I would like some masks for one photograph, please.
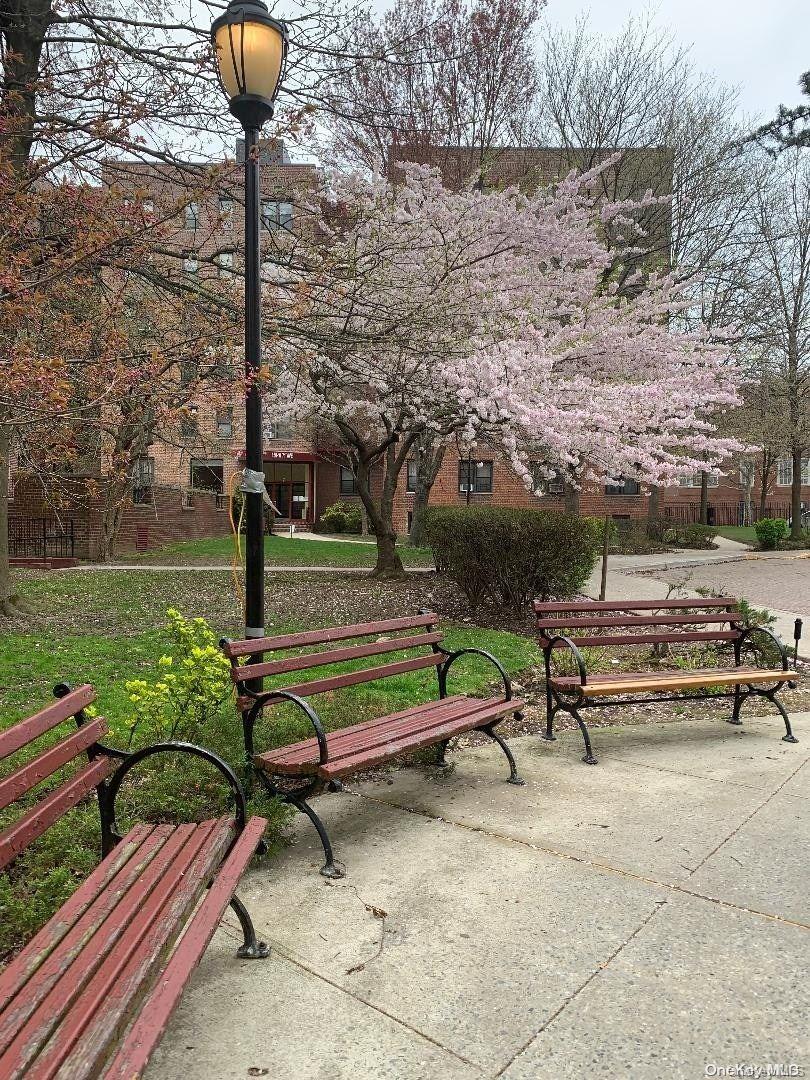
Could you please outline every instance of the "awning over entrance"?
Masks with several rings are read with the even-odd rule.
[[[317,459],[315,455],[310,453],[304,453],[292,451],[276,450],[264,450],[263,459],[266,462],[295,462],[314,463]]]

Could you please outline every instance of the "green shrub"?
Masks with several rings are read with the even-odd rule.
[[[338,533],[360,534],[362,529],[362,517],[359,505],[350,503],[337,502],[326,508],[321,514],[319,522],[319,531]]]
[[[503,607],[519,611],[532,599],[563,598],[574,594],[583,586],[592,569],[601,544],[601,522],[568,514],[530,509],[487,507],[431,508],[427,513],[426,532],[438,571],[447,575],[461,588],[474,610],[485,597]]]
[[[788,526],[786,520],[779,518],[775,519],[763,518],[755,523],[755,529],[760,547],[764,550],[774,550],[788,537]]]
[[[710,549],[714,547],[714,531],[710,526],[699,523],[691,523],[689,524],[672,524],[665,533],[666,542],[678,547],[690,549]]]
[[[644,520],[615,518],[610,521],[609,553],[614,554],[646,554],[662,550],[663,545],[662,532],[658,527],[657,523],[649,523]]]

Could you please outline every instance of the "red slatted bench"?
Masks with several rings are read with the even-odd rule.
[[[267,957],[269,949],[257,940],[250,917],[234,892],[262,838],[266,822],[257,816],[247,820],[244,795],[235,773],[213,753],[187,743],[162,743],[128,755],[98,742],[109,730],[104,718],[89,719],[84,710],[96,699],[89,684],[72,691],[63,683],[56,689],[59,700],[0,734],[0,761],[8,761],[0,780],[0,811],[19,803],[19,814],[0,834],[0,870],[6,870],[23,851],[81,800],[96,791],[100,813],[103,856],[98,866],[27,946],[0,973],[0,1077],[4,1080],[43,1080],[56,1076],[76,1080],[99,1077],[133,1080],[141,1075],[183,991],[228,905],[239,917],[245,940],[237,955],[247,958]],[[115,797],[125,776],[144,759],[163,752],[195,755],[219,769],[229,784],[235,800],[235,815],[193,824],[140,824],[121,837],[115,823]],[[70,719],[79,727],[22,764],[6,760]],[[67,765],[74,769],[68,779],[53,775]],[[44,793],[33,789],[50,780]]]
[[[583,736],[586,751],[583,761],[596,765],[587,728],[581,715],[580,709],[680,699],[685,693],[712,689],[711,697],[730,697],[734,702],[730,723],[741,724],[740,713],[743,702],[751,696],[763,696],[777,706],[786,726],[785,742],[796,743],[786,711],[776,695],[787,684],[794,687],[797,674],[789,669],[787,650],[778,638],[765,627],[744,628],[736,599],[722,597],[705,600],[534,602],[540,644],[545,658],[547,724],[544,739],[553,740],[553,718],[559,710],[574,716]],[[581,649],[633,645],[666,646],[699,642],[733,646],[734,668],[713,667],[690,671],[678,670],[588,674]],[[555,650],[568,650],[577,666],[577,675],[559,674],[552,669]],[[743,650],[751,650],[756,664],[742,665]],[[716,689],[726,687],[731,692],[717,694]],[[772,656],[779,656],[779,666],[773,665]]]
[[[242,718],[247,759],[268,792],[290,802],[309,817],[318,832],[325,854],[324,877],[342,877],[344,872],[335,865],[331,844],[322,822],[306,799],[325,790],[340,791],[341,779],[409,752],[438,745],[438,763],[444,766],[447,743],[457,735],[474,730],[484,732],[502,748],[510,767],[509,783],[522,785],[509,747],[494,729],[509,714],[520,716],[525,703],[513,697],[509,677],[500,662],[489,653],[474,648],[451,651],[442,648],[437,614],[422,611],[420,615],[273,637],[219,642],[230,662]],[[438,678],[438,700],[327,733],[307,697],[426,668],[435,668]],[[256,720],[265,707],[284,701],[292,702],[307,715],[316,737],[264,753],[255,753],[254,732]],[[456,658],[471,654],[482,656],[495,665],[503,683],[503,694],[483,699],[447,694],[447,672]],[[359,659],[383,657],[393,652],[406,652],[406,658],[377,663],[372,666],[261,691],[261,680]],[[370,639],[347,647],[341,643],[360,639]],[[263,659],[270,652],[274,659]]]

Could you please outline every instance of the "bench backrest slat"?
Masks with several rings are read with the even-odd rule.
[[[738,600],[728,597],[719,597],[707,599],[681,599],[625,601],[568,601],[564,602],[534,601],[533,606],[536,613],[573,612],[582,611],[591,612],[611,611],[618,612],[673,610],[684,608],[697,610],[706,609],[738,610]]]
[[[680,643],[714,641],[734,641],[739,640],[741,634],[737,631],[719,631],[703,632],[697,631],[693,633],[688,632],[665,634],[616,634],[571,636],[571,640],[579,647],[602,647],[615,645]],[[564,643],[558,642],[553,647],[560,648],[564,647]],[[541,646],[550,639],[541,637]]]
[[[697,613],[693,615],[678,614],[657,616],[625,616],[617,617],[605,616],[583,617],[560,619],[538,619],[537,624],[538,629],[554,629],[563,625],[568,629],[591,628],[601,628],[639,626],[666,626],[716,624],[728,624],[736,617],[732,614],[717,614]]]
[[[0,812],[23,799],[19,817],[0,833],[0,867],[5,866],[69,810],[113,773],[117,764],[116,756],[105,752],[98,740],[109,731],[107,720],[101,717],[87,718],[83,710],[97,698],[91,685],[84,685],[73,691],[62,683],[55,689],[59,699],[40,711],[9,728],[0,735],[0,761],[6,761],[6,768],[12,767],[11,756],[28,747],[27,759],[0,778]],[[33,750],[29,744],[50,732],[49,744],[42,750]],[[71,775],[65,779],[58,773],[72,763]],[[63,732],[54,732],[62,723],[69,729]],[[50,778],[55,778],[41,790],[36,789]]]
[[[443,636],[439,631],[427,634],[398,638],[392,638],[360,645],[312,653],[270,661],[264,663],[234,667],[232,674],[236,681],[304,670],[314,667],[404,650],[421,646],[438,644]]]
[[[436,625],[439,617],[434,613],[423,614],[348,626],[334,627],[279,636],[226,642],[223,646],[224,654],[232,659],[264,652],[275,651],[312,645],[317,645],[360,637],[371,636],[396,631]]]
[[[32,760],[24,765],[0,782],[0,810],[9,806],[58,770],[92,746],[109,729],[106,720],[99,718],[91,721]]]
[[[548,650],[550,640],[559,634],[568,637],[577,645],[583,647],[607,647],[623,645],[650,645],[686,643],[739,641],[743,630],[739,624],[740,614],[737,600],[728,596],[705,599],[545,602],[534,601],[540,647]]]
[[[66,720],[72,717],[94,701],[96,697],[93,687],[88,684],[77,688],[29,718],[0,733],[0,761],[9,756]]]
[[[391,676],[438,665],[444,660],[444,655],[432,653],[406,660],[380,665],[373,668],[354,671],[335,676],[275,689],[282,690],[306,697]]]
[[[117,767],[117,761],[111,757],[99,757],[78,772],[67,782],[50,793],[0,834],[0,870],[10,862],[87,794],[105,780]]]

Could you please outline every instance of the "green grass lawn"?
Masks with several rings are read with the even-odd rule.
[[[376,561],[376,546],[372,543],[362,543],[347,541],[306,540],[275,535],[265,538],[265,565],[350,567],[372,568]],[[233,540],[231,536],[187,541],[167,546],[157,551],[125,558],[147,562],[167,562],[176,563],[202,561],[230,563],[233,556]],[[430,550],[400,545],[398,551],[405,566],[430,567],[434,564]]]
[[[134,707],[125,684],[128,679],[160,680],[160,656],[177,653],[165,630],[166,608],[172,605],[186,615],[206,618],[216,634],[238,635],[241,611],[227,571],[178,571],[83,571],[15,574],[17,588],[40,613],[34,625],[16,624],[3,634],[0,652],[0,731],[49,702],[56,681],[93,682],[98,694],[98,712],[108,718],[113,734],[107,741],[124,746]],[[70,813],[0,876],[0,961],[25,942],[75,889],[98,861],[99,829],[96,809],[90,800]],[[414,612],[431,598],[432,583],[421,575],[400,583],[379,583],[362,576],[278,574],[268,592],[268,627],[277,633]],[[227,810],[225,787],[196,763],[158,757],[123,795],[118,824],[125,829],[136,820],[192,820]],[[327,731],[437,698],[436,673],[432,667],[312,698]],[[474,646],[494,652],[513,675],[539,663],[538,647],[530,638],[499,630],[445,624],[447,648]],[[179,734],[210,747],[241,771],[244,764],[240,720],[227,688],[198,729]],[[268,748],[311,737],[310,725],[301,712],[286,704],[267,711],[256,733],[257,747]],[[452,667],[448,691],[484,695],[501,685],[496,673],[483,659],[463,658]],[[250,810],[268,817],[270,847],[280,844],[290,817],[290,809],[254,792]],[[277,677],[276,684],[314,678],[401,657],[396,654]],[[0,777],[21,765],[30,747],[2,763]],[[135,745],[162,740],[165,732],[139,730]],[[17,818],[19,805],[0,811],[0,831]],[[53,733],[37,742],[37,751],[55,739]],[[316,543],[299,541],[302,548]]]
[[[714,532],[727,538],[738,542],[755,546],[757,542],[755,529],[751,527],[718,526],[720,527],[714,527]]]

